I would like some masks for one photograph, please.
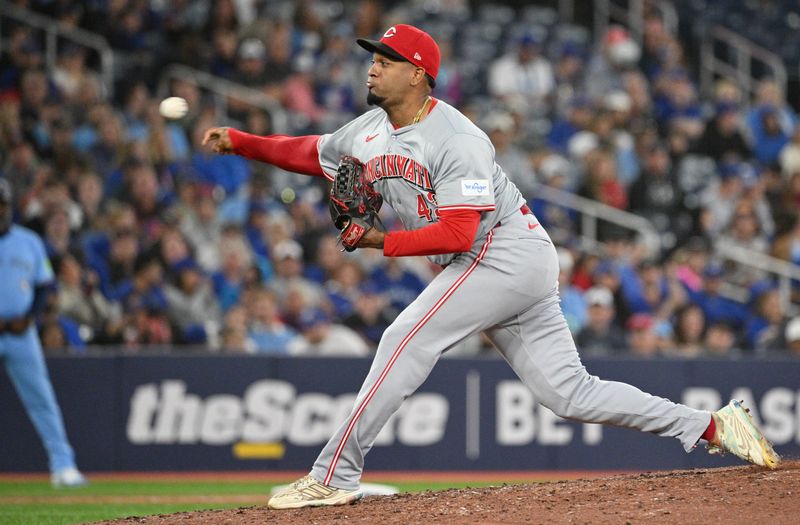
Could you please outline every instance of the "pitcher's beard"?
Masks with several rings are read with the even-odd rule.
[[[375,106],[382,107],[382,106],[386,99],[375,94],[370,90],[367,95],[367,104],[371,106]]]

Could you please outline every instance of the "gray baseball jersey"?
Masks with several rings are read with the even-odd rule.
[[[557,255],[550,238],[524,204],[521,195],[494,161],[494,149],[485,134],[455,109],[440,101],[422,122],[394,130],[383,110],[373,110],[319,141],[319,158],[325,174],[332,179],[342,155],[352,155],[364,162],[376,188],[399,215],[407,229],[419,228],[437,220],[438,212],[445,209],[471,209],[483,211],[477,238],[469,253],[430,257],[435,262],[448,265],[384,332],[372,364],[350,414],[320,453],[310,475],[327,485],[348,490],[358,488],[365,458],[381,429],[406,398],[420,386],[444,351],[476,333],[484,331],[523,382],[532,390],[537,400],[560,416],[581,421],[612,424],[678,438],[688,452],[692,449],[710,422],[710,414],[652,396],[626,384],[601,380],[585,371],[559,305]]]
[[[365,164],[368,179],[398,215],[407,230],[418,229],[438,220],[438,211],[468,209],[483,212],[475,242],[481,244],[489,230],[504,218],[518,212],[525,200],[494,160],[494,149],[487,135],[456,109],[444,102],[437,101],[427,118],[420,123],[395,129],[382,109],[371,110],[331,134],[321,136],[319,144],[320,163],[327,177],[332,179],[342,155],[353,155]],[[438,264],[448,264],[456,254],[429,256],[430,260]]]

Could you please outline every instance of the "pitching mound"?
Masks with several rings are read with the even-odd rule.
[[[263,507],[257,507],[122,519],[102,523],[108,525],[138,524],[155,525],[177,524],[188,525],[233,524],[238,525],[273,523],[280,524],[405,524],[462,523],[498,524],[519,523],[581,523],[604,524],[648,523],[749,523],[796,524],[800,515],[800,461],[790,461],[774,471],[748,466],[653,473],[568,481],[369,497],[355,504],[341,507],[311,508],[292,511],[271,511]]]

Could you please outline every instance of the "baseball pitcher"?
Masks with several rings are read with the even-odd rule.
[[[351,413],[321,452],[309,474],[269,500],[270,509],[343,504],[357,500],[364,459],[386,421],[424,381],[444,351],[473,334],[484,331],[540,403],[562,417],[585,422],[612,424],[679,439],[688,453],[703,439],[713,451],[729,451],[752,463],[775,468],[780,459],[737,401],[712,414],[644,393],[631,385],[600,380],[585,371],[559,306],[557,256],[552,241],[525,204],[523,197],[495,161],[494,149],[486,134],[452,106],[431,96],[439,68],[439,47],[430,35],[413,26],[398,24],[388,29],[379,41],[360,39],[356,42],[373,55],[367,79],[369,105],[378,106],[328,135],[295,137],[279,136],[258,137],[229,128],[210,128],[203,138],[217,153],[233,153],[275,165],[285,170],[324,177],[332,182],[331,212],[345,249],[379,248],[388,257],[425,255],[444,269],[386,330]],[[373,220],[381,200],[395,209],[406,230],[386,232]]]

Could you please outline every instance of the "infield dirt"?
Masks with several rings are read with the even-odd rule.
[[[422,524],[439,523],[470,524],[553,523],[608,524],[649,524],[726,523],[793,524],[800,522],[800,461],[785,461],[779,469],[772,471],[752,466],[663,472],[541,483],[368,497],[353,505],[285,511],[271,511],[262,506],[225,510],[190,512],[157,516],[135,517],[96,523],[106,525],[145,525],[290,524]]]

